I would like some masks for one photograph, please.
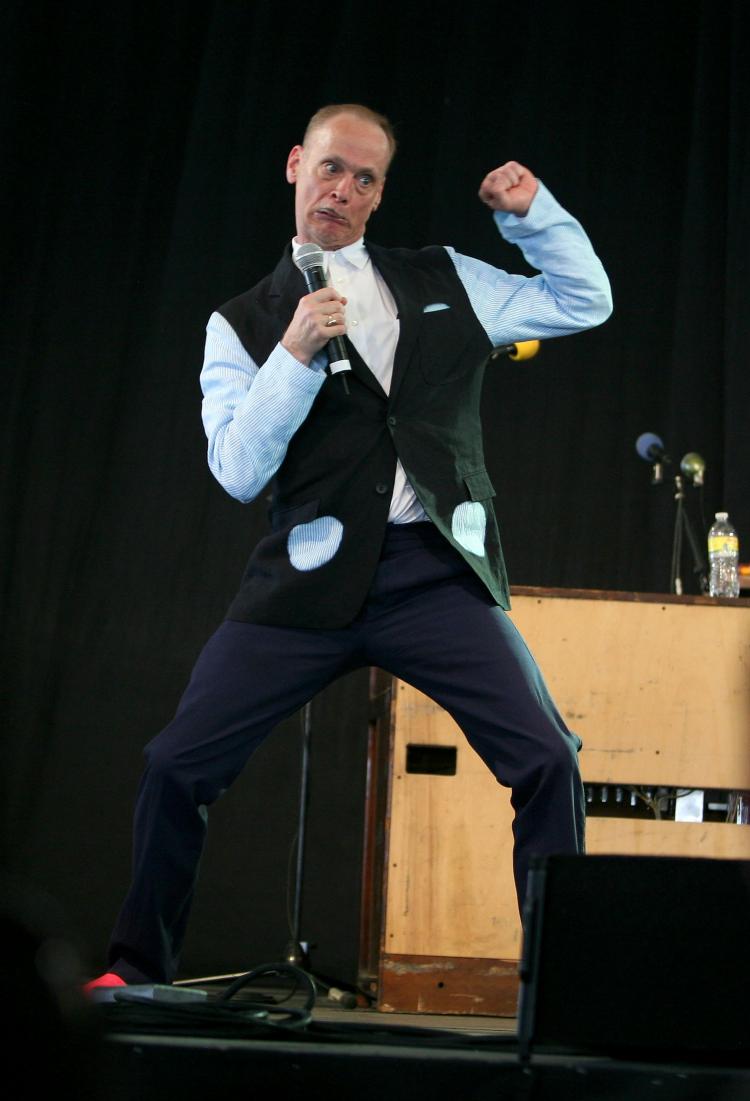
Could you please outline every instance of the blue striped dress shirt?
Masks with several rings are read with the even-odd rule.
[[[503,239],[519,246],[527,262],[542,274],[530,277],[510,273],[461,254],[446,246],[472,307],[493,345],[503,345],[530,339],[544,340],[591,328],[605,321],[613,308],[607,276],[581,225],[562,208],[542,183],[525,217],[499,212],[492,214]],[[213,474],[228,493],[244,503],[253,500],[272,478],[283,461],[289,441],[305,419],[325,378],[325,356],[319,353],[308,368],[278,344],[263,365],[256,364],[228,322],[217,312],[209,318],[201,380],[203,394],[202,415],[208,442],[208,463]]]

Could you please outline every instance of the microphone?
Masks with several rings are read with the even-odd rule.
[[[696,488],[703,486],[706,463],[702,456],[694,452],[689,452],[684,455],[680,464],[680,468],[684,476],[690,480]]]
[[[489,359],[495,360],[506,354],[511,360],[518,361],[523,361],[534,357],[538,352],[540,348],[540,340],[529,340],[527,341],[521,341],[502,346],[496,346],[490,354]]]
[[[638,454],[641,458],[648,462],[655,462],[670,461],[666,454],[663,442],[659,436],[651,432],[645,432],[640,435],[636,441],[635,447]]]
[[[324,268],[323,251],[319,246],[313,243],[306,243],[299,248],[294,256],[294,262],[302,274],[309,294],[327,286]],[[341,336],[336,335],[331,337],[326,346],[329,367],[332,374],[352,369],[349,361],[345,344]]]
[[[665,450],[663,442],[659,436],[651,432],[645,432],[640,435],[636,441],[635,447],[639,456],[646,461],[653,464],[652,485],[660,484],[663,480],[663,464],[672,462]]]

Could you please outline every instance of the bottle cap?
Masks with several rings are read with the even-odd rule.
[[[714,514],[717,521],[726,521],[728,517],[728,512],[718,512]]]

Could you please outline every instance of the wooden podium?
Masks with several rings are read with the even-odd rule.
[[[511,869],[511,810],[508,791],[496,782],[447,713],[415,689],[375,669],[371,675],[371,714],[359,983],[373,992],[380,1010],[516,1015],[521,933]],[[750,603],[701,597],[515,588],[511,614],[537,660],[566,723],[582,737],[581,768],[586,784],[750,792]],[[586,850],[591,853],[750,858],[750,826],[718,821],[689,822],[623,817],[588,817]]]

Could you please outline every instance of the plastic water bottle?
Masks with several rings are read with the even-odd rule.
[[[710,568],[709,595],[713,597],[729,597],[734,598],[739,596],[739,544],[737,535],[725,512],[716,512],[715,523],[711,526],[708,537],[708,549]]]

